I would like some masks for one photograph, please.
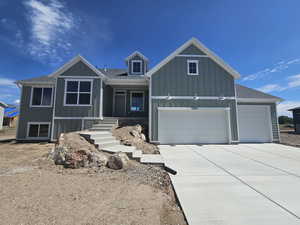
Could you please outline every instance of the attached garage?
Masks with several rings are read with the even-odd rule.
[[[238,120],[239,136],[240,142],[272,142],[272,127],[270,107],[269,105],[238,105]]]
[[[191,144],[214,143],[231,143],[231,134],[230,121],[229,108],[219,108],[215,107],[207,108],[194,108],[172,107],[158,107],[158,141],[162,144]]]

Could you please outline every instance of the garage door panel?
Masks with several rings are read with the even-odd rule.
[[[271,122],[270,115],[270,110],[269,106],[259,105],[238,105],[238,118],[239,132],[240,142],[272,142]]]
[[[229,143],[228,126],[228,119],[226,111],[223,109],[213,109],[209,110],[205,109],[195,110],[159,110],[158,127],[158,135],[160,143],[176,144],[195,143]]]

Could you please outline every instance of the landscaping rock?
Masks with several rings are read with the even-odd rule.
[[[62,134],[59,138],[57,143],[54,149],[49,154],[50,158],[54,161],[56,165],[62,165],[67,168],[72,168],[74,169],[82,167],[99,167],[106,166],[108,158],[105,154],[100,152],[91,144],[77,133],[68,133],[66,134]]]
[[[133,130],[129,133],[134,137],[135,137],[139,138],[140,137],[140,133],[136,130]]]
[[[137,124],[134,128],[140,135],[142,132],[142,126],[138,124],[138,126]]]
[[[129,162],[129,159],[125,153],[120,152],[113,155],[112,155],[108,158],[107,167],[111,169],[118,170],[119,170],[128,166]]]

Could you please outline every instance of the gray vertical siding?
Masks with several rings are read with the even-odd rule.
[[[180,53],[178,54],[183,55],[206,55],[204,52],[199,49],[194,45],[191,45],[189,46],[184,50]]]
[[[141,60],[142,62],[142,71],[143,71],[142,75],[145,73],[143,72],[148,70],[148,65],[146,61],[144,59],[137,55],[135,55],[135,56],[131,58],[128,62],[128,68],[129,74],[131,74],[132,68],[131,64],[132,60]]]
[[[273,134],[273,138],[275,142],[278,142],[280,138],[280,135],[278,131],[279,130],[278,125],[278,119],[276,111],[276,103],[238,103],[238,105],[266,105],[270,106],[271,115],[272,129]]]
[[[57,139],[61,133],[63,133],[75,131],[80,131],[82,128],[82,120],[80,119],[65,119],[63,120],[58,119],[54,120],[54,126],[53,139]]]
[[[74,65],[70,68],[61,74],[61,76],[98,76],[98,74],[97,74],[86,65],[82,62],[80,61]]]
[[[20,113],[18,125],[17,140],[19,140],[26,139],[27,133],[27,126],[28,122],[51,122],[52,124],[53,107],[30,107],[31,91],[32,86],[24,86],[23,85],[22,90],[20,105]],[[54,93],[54,88],[53,91]],[[51,127],[50,130],[51,132]]]
[[[230,119],[231,125],[232,141],[237,141],[238,139],[237,124],[236,109],[236,105],[235,100],[227,100],[223,101],[213,100],[178,100],[174,99],[170,100],[163,100],[153,99],[152,102],[152,110],[151,131],[152,129],[151,137],[152,141],[158,141],[158,107],[229,107],[230,109]]]
[[[99,117],[100,106],[101,84],[101,80],[102,79],[98,78],[93,79],[92,96],[92,105],[90,106],[64,106],[64,102],[65,82],[65,78],[58,78],[57,81],[57,92],[55,106],[55,117]]]
[[[169,94],[172,96],[192,96],[196,95],[201,96],[235,96],[234,85],[234,78],[230,74],[209,58],[183,57],[175,57],[175,58],[162,67],[162,68],[152,75],[151,79],[152,91],[152,96],[166,96]],[[193,76],[187,74],[187,59],[194,59],[199,60],[199,75]]]

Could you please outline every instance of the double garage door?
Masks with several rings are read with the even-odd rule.
[[[229,108],[196,108],[198,109],[175,107],[162,107],[158,109],[158,139],[161,144],[180,144],[225,143],[231,143],[231,130],[230,113]],[[238,105],[238,125],[240,142],[272,142],[272,137],[270,111],[269,106],[243,105]]]

